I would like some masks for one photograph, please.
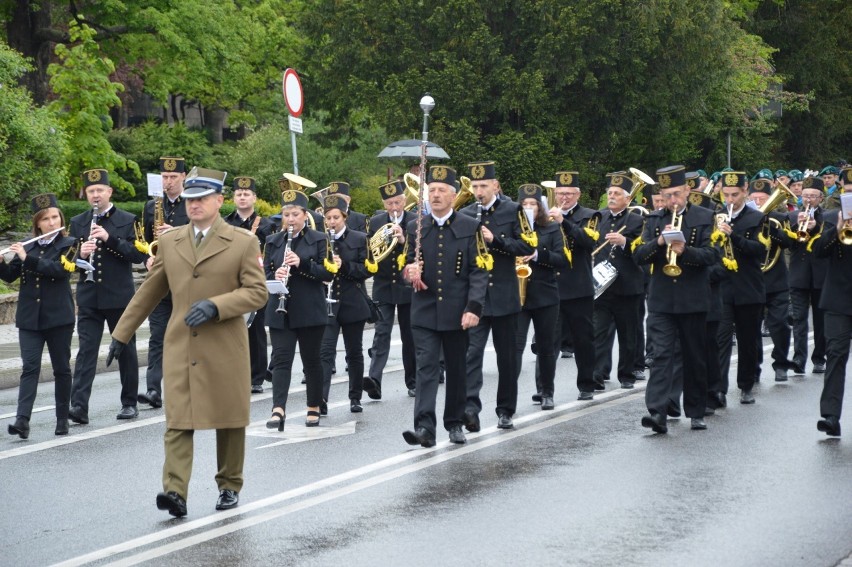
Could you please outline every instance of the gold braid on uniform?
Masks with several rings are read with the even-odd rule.
[[[736,259],[730,259],[723,256],[722,261],[723,265],[729,270],[736,272],[738,271],[738,264]]]
[[[63,268],[70,273],[74,273],[76,270],[76,266],[75,262],[78,252],[78,244],[75,244],[68,249],[65,254],[60,255],[60,262]],[[72,258],[68,259],[69,254]]]
[[[406,239],[402,253],[398,255],[397,261],[398,271],[402,271],[405,266],[409,244],[409,240],[407,237]]]
[[[820,232],[814,236],[809,240],[807,245],[806,248],[807,252],[813,252],[813,244],[821,237],[822,233]]]
[[[643,244],[644,244],[641,234],[640,235],[636,237],[633,241],[631,241],[630,247],[631,253],[635,252],[636,249]]]
[[[521,236],[522,240],[532,247],[537,249],[538,243],[538,238],[537,234],[532,227],[526,214],[523,210],[519,210],[518,214],[519,222],[521,229]]]
[[[477,230],[476,235],[476,240],[477,252],[476,263],[479,268],[489,271],[493,270],[493,257],[489,252],[483,236],[481,230]]]
[[[784,224],[783,229],[788,238],[793,239],[793,240],[797,239],[797,233],[791,230],[791,226],[790,225],[789,220],[785,220]]]
[[[711,233],[711,237],[710,239],[712,244],[724,245],[726,236],[722,231],[717,228]]]

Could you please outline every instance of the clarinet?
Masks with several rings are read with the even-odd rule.
[[[476,218],[477,224],[481,226],[482,223],[483,205],[481,201],[477,200],[477,211]]]
[[[334,279],[327,284],[328,285],[326,301],[327,305],[327,313],[329,317],[334,317],[333,304],[339,301],[332,298]],[[329,229],[329,254],[333,259],[334,251],[334,241],[335,233],[334,229]]]
[[[84,281],[94,283],[94,269],[95,251],[93,251],[89,258],[89,262],[93,268],[90,270],[86,270],[86,277]],[[90,241],[97,241],[91,237],[91,233],[97,224],[96,219],[99,210],[98,203],[93,206],[92,220],[90,226]]]
[[[287,313],[287,303],[289,294],[289,290],[286,292],[279,293],[279,304],[276,310],[279,313]],[[291,250],[291,245],[293,234],[293,226],[289,225],[287,229],[287,240],[282,261],[283,266],[287,255]],[[287,272],[281,281],[286,288],[288,283],[290,274],[290,269],[288,266]]]

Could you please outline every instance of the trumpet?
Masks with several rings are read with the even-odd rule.
[[[672,248],[672,244],[668,244],[666,251],[667,264],[663,266],[663,273],[668,276],[673,277],[679,276],[682,272],[682,268],[677,265],[677,255]],[[679,231],[682,229],[683,215],[677,215],[678,207],[675,205],[672,212],[672,219],[671,228],[675,231]]]
[[[56,229],[19,243],[23,246],[29,245],[42,239],[47,238],[65,229],[64,226]],[[0,250],[0,254],[7,263],[13,261],[15,254],[11,249],[11,247],[7,247],[7,248]]]
[[[838,235],[838,239],[842,245],[852,245],[852,218],[844,220],[842,225],[837,230]]]
[[[286,265],[284,264],[287,255],[291,250],[291,246],[293,234],[293,226],[289,225],[287,229],[287,239],[282,260],[282,265]],[[279,293],[279,304],[276,310],[279,313],[287,313],[287,304],[289,291]],[[289,280],[290,272],[289,265],[286,273],[281,281],[286,288]]]
[[[798,224],[796,232],[798,242],[803,243],[808,242],[810,235],[807,229],[807,226],[810,220],[812,212],[812,206],[808,203],[803,211],[805,215],[805,219]]]
[[[736,272],[738,268],[734,254],[730,236],[727,236],[724,241],[723,248],[723,264],[729,269]],[[733,204],[727,204],[727,213],[725,213],[716,215],[717,225],[721,225],[723,223],[730,224],[732,220],[732,216]]]
[[[327,306],[327,314],[330,318],[334,316],[333,308],[333,304],[339,301],[332,298],[333,292],[333,285],[334,281],[333,280],[328,283],[326,302]],[[328,245],[329,249],[328,252],[330,257],[333,258],[334,254],[334,248],[335,230],[330,228],[328,231]]]

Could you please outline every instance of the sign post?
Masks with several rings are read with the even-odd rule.
[[[285,101],[289,112],[288,123],[291,136],[291,141],[293,157],[293,173],[299,175],[295,132],[302,133],[302,122],[300,117],[304,107],[304,101],[301,83],[297,73],[294,69],[289,68],[285,70],[282,81],[282,89]]]

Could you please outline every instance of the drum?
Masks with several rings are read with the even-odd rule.
[[[618,272],[614,265],[607,260],[604,260],[593,267],[592,273],[594,281],[594,299],[596,299],[605,292],[608,288],[615,280],[618,274]]]

